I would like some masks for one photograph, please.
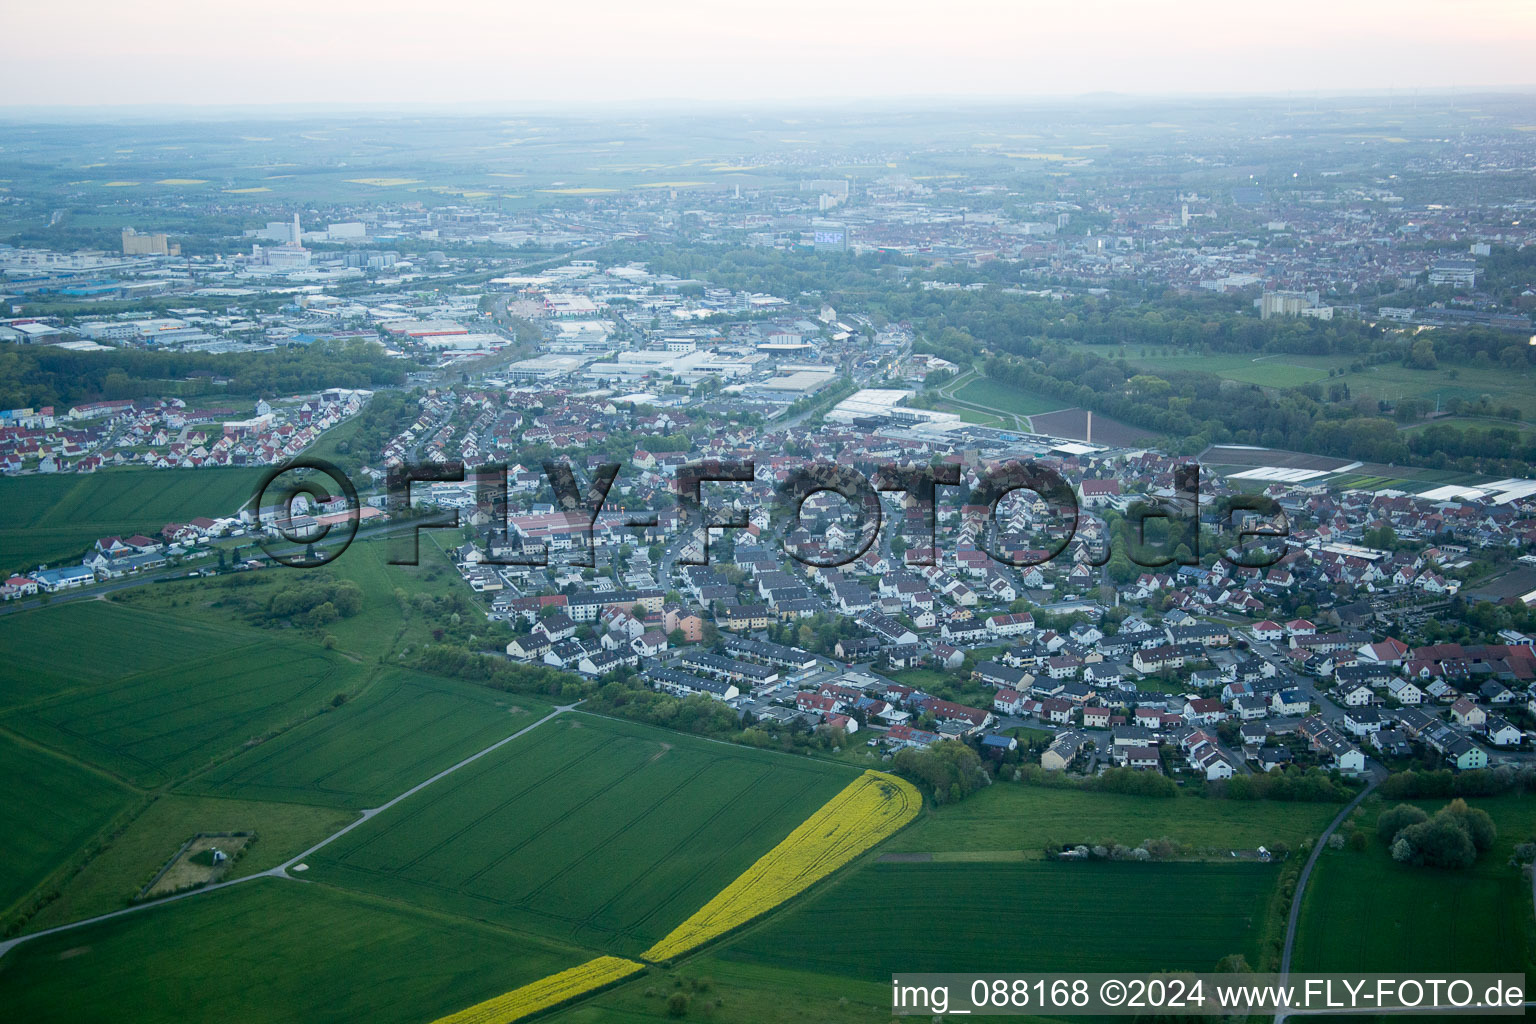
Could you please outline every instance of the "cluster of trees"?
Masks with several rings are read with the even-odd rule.
[[[1172,798],[1177,795],[1178,789],[1176,782],[1171,778],[1158,772],[1142,771],[1130,768],[1111,768],[1085,781],[1083,788],[1096,791],[1157,798]]]
[[[1498,768],[1457,772],[1446,769],[1424,771],[1412,770],[1391,774],[1378,788],[1383,796],[1390,799],[1471,797],[1490,796],[1514,792],[1536,792],[1536,767],[1520,767],[1502,766]]]
[[[1491,848],[1497,837],[1497,830],[1490,816],[1483,810],[1469,807],[1463,799],[1457,798],[1430,817],[1422,808],[1411,804],[1401,804],[1379,815],[1376,834],[1389,848],[1394,860],[1417,865],[1453,869],[1464,869],[1473,865],[1479,856]]]
[[[1536,439],[1523,439],[1520,431],[1513,428],[1493,426],[1460,428],[1450,424],[1432,423],[1407,438],[1407,448],[1416,461],[1435,468],[1458,465],[1463,459],[1491,460],[1536,461]],[[1518,418],[1518,410],[1499,410],[1516,413]]]
[[[1235,775],[1231,778],[1213,783],[1207,787],[1207,793],[1212,796],[1238,800],[1257,800],[1262,799],[1303,802],[1343,802],[1353,796],[1353,792],[1343,783],[1331,775],[1316,768],[1301,770],[1285,770],[1249,775]]]
[[[49,346],[6,346],[0,350],[0,407],[67,407],[86,402],[215,392],[214,378],[228,381],[217,386],[217,394],[258,396],[300,393],[326,387],[373,388],[404,383],[405,363],[387,356],[381,346],[365,338],[322,342],[261,353],[217,354],[116,349],[109,352],[80,353]]]
[[[1393,359],[1401,359],[1401,344],[1395,336],[1362,321],[1340,318],[1326,322],[1305,318],[1259,319],[1232,297],[1171,295],[1081,297],[1066,306],[1049,299],[1026,296],[1000,289],[971,292],[939,291],[921,293],[910,300],[911,311],[932,340],[944,327],[956,331],[940,341],[979,354],[975,339],[982,339],[990,350],[1028,356],[1040,355],[1047,345],[1100,346],[1108,353],[1123,351],[1145,354],[1152,352],[1357,355],[1365,359],[1389,350]]]
[[[976,751],[968,745],[957,740],[943,740],[925,749],[904,748],[893,757],[892,764],[895,771],[927,789],[938,804],[959,802],[972,793],[989,784],[991,780]]]
[[[435,643],[453,643],[470,650],[477,650],[482,634],[506,635],[511,627],[505,622],[487,622],[479,610],[460,589],[456,588],[437,594],[420,591],[408,594],[403,588],[397,588],[394,595],[404,617],[415,617],[428,625]],[[428,581],[435,581],[440,571],[434,567],[427,572]]]
[[[524,664],[470,651],[456,645],[431,643],[401,657],[409,667],[422,671],[476,682],[501,691],[555,697],[565,700],[578,700],[590,693],[591,685],[568,673],[545,666]]]
[[[1528,292],[1532,280],[1536,280],[1536,247],[1520,247],[1501,245],[1493,248],[1489,256],[1483,262],[1484,279],[1482,283],[1483,290],[1495,295],[1502,300],[1529,309],[1535,305]]]
[[[258,623],[269,625],[281,622],[290,622],[297,625],[319,627],[341,618],[348,618],[359,613],[363,604],[362,590],[355,582],[319,578],[302,580],[283,587],[270,595],[264,607],[254,612],[251,618]]]
[[[346,433],[320,454],[329,456],[344,472],[353,473],[363,466],[377,461],[386,444],[413,424],[420,414],[420,407],[414,395],[398,391],[385,391],[375,394],[351,424],[337,429]]]
[[[693,695],[681,698],[653,690],[626,669],[622,669],[597,688],[586,707],[600,713],[761,749],[773,749],[788,753],[813,754],[836,751],[847,743],[847,735],[842,729],[813,726],[798,718],[786,727],[772,721],[756,721],[750,715],[742,719],[726,704],[704,695]]]
[[[1080,351],[1025,359],[994,355],[983,362],[983,372],[990,378],[1029,393],[1047,395],[1067,405],[1091,409],[1170,437],[1181,451],[1196,452],[1213,443],[1248,444],[1300,450],[1364,461],[1422,464],[1473,471],[1516,472],[1536,455],[1536,444],[1521,438],[1517,431],[1501,427],[1461,429],[1450,425],[1433,425],[1417,436],[1402,433],[1385,404],[1366,399],[1325,400],[1317,384],[1277,392],[1192,370],[1169,370],[1157,375],[1138,372],[1124,361],[1114,362]]]
[[[1299,447],[1320,411],[1316,402],[1289,391],[1275,396],[1256,386],[1236,384],[1199,371],[1174,371],[1160,377],[1136,372],[1126,364],[1109,362],[1091,353],[1074,352],[1047,359],[994,356],[986,360],[982,370],[991,379],[1029,393],[1050,396],[1066,406],[1084,407],[1177,439],[1185,439],[1184,447],[1194,451],[1214,442],[1262,444],[1269,447]]]
[[[831,657],[839,640],[855,640],[867,635],[850,617],[825,613],[817,614],[775,626],[770,626],[768,634],[770,640]],[[716,541],[711,540],[711,559],[715,559]]]
[[[229,252],[243,250],[247,243],[241,235],[248,222],[247,217],[208,206],[178,209],[158,205],[153,212],[155,230],[167,232],[182,245],[183,253],[190,256],[209,251]],[[81,205],[63,211],[64,216],[50,222],[25,226],[9,235],[5,240],[16,247],[49,248],[60,251],[91,249],[118,251],[121,245],[121,228],[113,226],[84,226],[76,222],[78,217],[93,222],[100,216],[100,209],[92,205]],[[159,171],[146,168],[143,173],[148,177],[158,176]],[[217,242],[225,243],[222,247],[211,248]]]
[[[1449,606],[1440,616],[1426,619],[1418,630],[1426,644],[1449,642],[1475,643],[1504,629],[1513,629],[1520,632],[1536,631],[1536,607],[1524,607],[1517,605],[1496,605],[1486,601],[1471,603],[1459,595],[1451,599]],[[1479,568],[1483,563],[1475,563],[1467,575],[1477,578],[1487,574],[1487,568]]]
[[[620,678],[604,683],[596,692],[592,705],[595,710],[636,721],[715,738],[731,737],[741,731],[737,713],[722,702],[703,695],[694,695],[681,699],[655,691],[641,683],[628,679]]]

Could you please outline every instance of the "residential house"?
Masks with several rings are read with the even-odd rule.
[[[1062,771],[1071,766],[1088,742],[1086,735],[1080,732],[1071,730],[1059,732],[1051,744],[1041,755],[1041,766],[1047,771]]]
[[[1451,705],[1451,713],[1454,720],[1463,726],[1481,729],[1487,725],[1487,714],[1482,708],[1475,704],[1468,697],[1462,696]]]

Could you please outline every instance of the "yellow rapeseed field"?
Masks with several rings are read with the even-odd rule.
[[[692,916],[641,955],[651,961],[665,960],[697,947],[741,925],[794,896],[907,824],[921,809],[921,795],[910,783],[885,773],[867,771],[826,804]]]
[[[439,1019],[435,1024],[507,1024],[585,993],[625,978],[643,969],[643,965],[623,958],[603,956],[576,967],[555,974]]]

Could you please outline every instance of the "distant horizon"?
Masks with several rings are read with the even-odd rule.
[[[1355,0],[1294,0],[1282,11],[1240,10],[1222,0],[1180,0],[1172,5],[1132,5],[1119,0],[1079,0],[1070,7],[1026,0],[954,0],[942,10],[893,0],[785,0],[749,9],[699,0],[669,0],[645,7],[604,0],[541,6],[472,0],[442,0],[429,13],[395,0],[340,0],[326,5],[270,0],[224,20],[185,0],[146,0],[136,5],[83,0],[71,5],[22,5],[9,13],[17,52],[0,69],[1,109],[182,105],[205,106],[520,104],[536,109],[679,102],[778,104],[925,95],[972,99],[1061,95],[1265,95],[1531,88],[1530,54],[1536,46],[1536,5],[1524,0]]]
[[[197,115],[198,119],[231,120],[249,116],[461,116],[539,116],[708,114],[735,115],[847,110],[932,112],[946,110],[1035,107],[1045,109],[1132,107],[1157,104],[1223,106],[1291,101],[1330,101],[1377,99],[1394,102],[1424,99],[1499,98],[1536,94],[1536,81],[1520,84],[1427,87],[1296,90],[1243,93],[1221,92],[1133,93],[1108,91],[1017,94],[913,94],[905,96],[751,97],[729,100],[709,100],[669,97],[519,106],[519,100],[474,100],[311,102],[148,102],[37,104],[0,104],[0,121],[58,116],[148,117]]]

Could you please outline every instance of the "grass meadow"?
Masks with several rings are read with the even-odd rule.
[[[676,1020],[668,1012],[667,999],[679,989],[689,996],[689,1016],[722,1024],[802,1024],[807,1021],[828,1024],[884,1024],[892,1019],[890,981],[874,982],[808,970],[771,966],[707,954],[671,971],[658,971],[552,1015],[548,1020],[562,1024],[630,1024]]]
[[[1173,371],[1196,371],[1212,373],[1225,379],[1268,387],[1286,388],[1327,379],[1329,368],[1347,368],[1351,359],[1346,356],[1312,356],[1283,354],[1255,356],[1247,353],[1201,353],[1178,349],[1165,352],[1154,347],[1095,345],[1083,344],[1073,348],[1111,360],[1122,359],[1139,371],[1155,374]]]
[[[1350,369],[1356,358],[1348,355],[1310,355],[1285,353],[1256,356],[1244,353],[1203,353],[1132,346],[1081,345],[1076,348],[1110,359],[1124,358],[1133,368],[1150,373],[1184,370],[1205,371],[1229,380],[1277,388],[1296,387],[1306,383],[1347,384],[1354,395],[1396,402],[1403,398],[1424,398],[1429,400],[1476,399],[1486,394],[1497,404],[1510,404],[1529,410],[1536,390],[1536,372],[1528,368],[1512,371],[1504,367],[1444,364],[1433,370],[1412,369],[1395,362]]]
[[[255,832],[255,838],[226,875],[231,878],[268,871],[349,823],[356,815],[344,810],[300,804],[267,802],[170,793],[158,796],[59,889],[59,895],[32,918],[27,930],[34,931],[118,910],[129,904],[184,841],[199,833]]]
[[[1468,871],[1451,871],[1397,864],[1376,836],[1374,826],[1378,812],[1398,802],[1373,800],[1356,819],[1371,841],[1366,851],[1323,851],[1305,896],[1294,959],[1298,971],[1525,971],[1529,980],[1536,976],[1532,940],[1532,893],[1530,880],[1508,864],[1514,845],[1536,838],[1536,797],[1521,795],[1467,801],[1492,815],[1499,834],[1497,844]],[[1408,800],[1432,815],[1445,801]]]
[[[1170,799],[1150,799],[1126,795],[1020,785],[993,785],[957,804],[927,808],[921,817],[882,848],[888,851],[919,852],[1022,851],[1029,857],[1040,857],[1044,844],[1076,843],[1136,846],[1144,840],[1166,837],[1197,849],[1247,849],[1284,842],[1295,848],[1303,839],[1318,836],[1339,809],[1335,804],[1218,800],[1183,794]]]
[[[357,614],[327,623],[322,634],[334,637],[336,649],[368,663],[405,644],[424,643],[431,640],[431,624],[424,616],[404,613],[401,599],[420,594],[442,596],[456,593],[474,603],[484,599],[469,593],[447,557],[440,552],[441,531],[423,531],[420,566],[388,565],[389,543],[383,539],[358,540],[327,568],[303,571],[274,568],[207,579],[175,579],[114,595],[114,600],[140,611],[164,613],[169,620],[246,634],[254,632],[237,605],[247,600],[261,605],[284,587],[313,580],[349,580],[359,585],[363,603]],[[305,638],[318,643],[322,632],[309,633]],[[254,630],[257,636],[271,636],[270,630]]]
[[[1064,407],[1064,403],[1059,399],[1027,393],[994,380],[979,376],[962,386],[955,392],[955,398],[999,411],[1027,416],[1056,410]]]

